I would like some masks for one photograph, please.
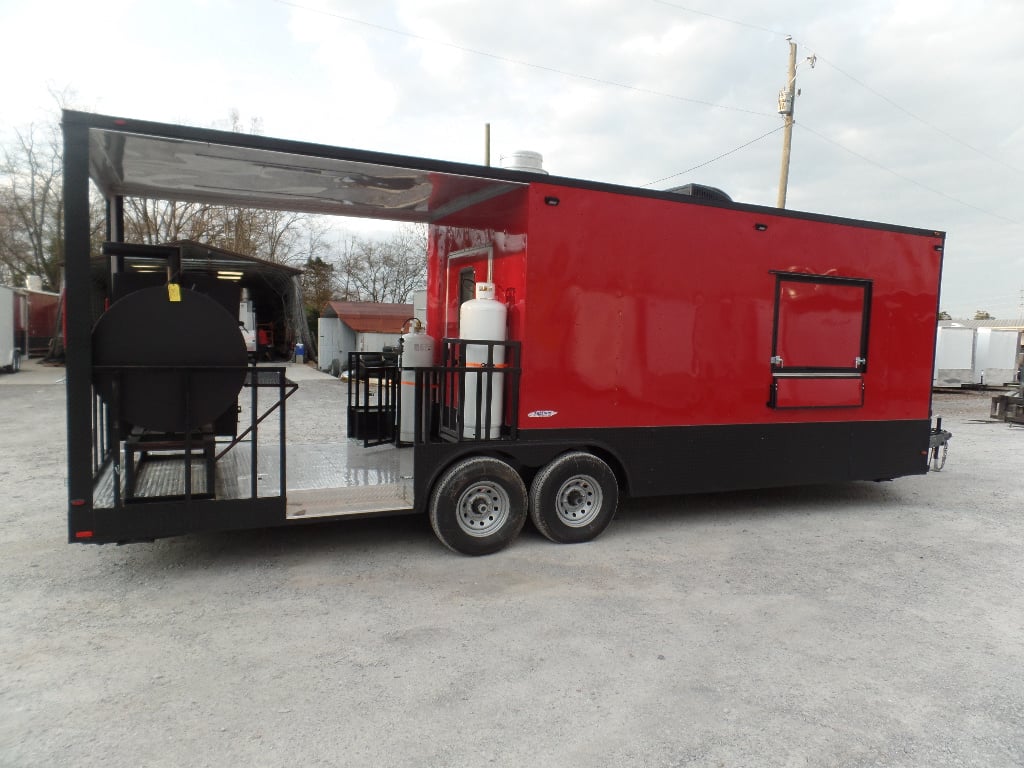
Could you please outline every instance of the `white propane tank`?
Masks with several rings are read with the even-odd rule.
[[[491,374],[490,420],[487,419],[486,395],[488,376],[480,373],[467,372],[465,378],[464,437],[479,438],[487,437],[493,439],[499,437],[502,420],[503,396],[503,374]],[[489,282],[476,283],[476,298],[462,304],[460,309],[459,336],[464,339],[491,341],[506,341],[506,308],[504,304],[496,300],[494,284]],[[464,365],[471,368],[485,366],[488,358],[488,348],[483,345],[467,344]],[[493,363],[497,367],[505,367],[505,347],[494,347]],[[480,410],[481,434],[477,435],[477,391],[480,387]]]
[[[415,435],[415,385],[416,381],[415,368],[432,366],[434,362],[434,339],[425,333],[421,322],[416,318],[408,332],[402,336],[401,381],[401,412],[399,436],[401,442],[413,442]]]

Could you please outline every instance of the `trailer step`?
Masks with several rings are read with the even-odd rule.
[[[375,486],[327,488],[303,490],[292,490],[288,492],[286,514],[287,519],[292,520],[343,516],[347,517],[391,513],[411,512],[413,508],[412,483],[395,483]]]

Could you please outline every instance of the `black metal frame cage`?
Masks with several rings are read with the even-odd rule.
[[[286,401],[297,386],[285,378],[285,368],[197,361],[171,364],[96,359],[92,334],[96,308],[90,213],[91,184],[105,200],[105,236],[112,273],[137,246],[125,242],[124,200],[135,197],[430,223],[476,203],[520,188],[530,181],[531,174],[224,132],[69,111],[63,112],[65,240],[69,540],[98,543],[146,540],[192,532],[273,526],[287,523]],[[465,376],[454,357],[447,369],[416,371],[426,399],[417,403],[417,440],[464,440],[442,435],[442,419],[462,429]],[[182,427],[149,431],[124,419],[122,396],[127,389],[144,387],[155,378],[174,380],[169,386],[182,394],[175,405]],[[240,396],[226,418],[196,422],[189,410],[205,376],[242,375]],[[222,487],[219,468],[230,462],[245,481]],[[428,401],[444,388],[456,408]],[[267,446],[265,422],[275,412],[277,425]],[[231,420],[244,402],[248,407],[247,418]],[[478,387],[491,387],[494,377],[479,376]],[[174,261],[172,246],[155,255]],[[503,376],[518,376],[518,367],[501,371]],[[269,474],[272,481],[264,488],[257,483]],[[143,256],[151,259],[159,249],[148,248]],[[273,392],[270,403],[258,393]],[[398,409],[387,417],[397,423]]]

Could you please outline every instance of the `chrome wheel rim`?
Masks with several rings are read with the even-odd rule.
[[[556,494],[555,501],[555,508],[560,521],[568,527],[577,528],[591,524],[601,511],[603,500],[603,493],[596,479],[588,475],[576,475],[569,478],[561,485]]]
[[[508,493],[497,483],[482,481],[473,484],[462,493],[457,504],[457,521],[461,530],[471,536],[478,537],[486,537],[501,529],[511,514],[511,503]]]

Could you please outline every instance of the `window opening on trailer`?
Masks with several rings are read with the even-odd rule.
[[[459,271],[459,306],[475,298],[476,279],[474,267],[466,267]]]
[[[800,275],[777,273],[775,316],[771,365],[774,371],[833,372],[861,373],[866,369],[871,285],[871,280],[817,275]]]
[[[869,326],[872,282],[868,279],[777,272],[771,361],[772,381],[768,406],[774,408],[847,408],[863,406],[865,393],[864,373],[867,367]]]

